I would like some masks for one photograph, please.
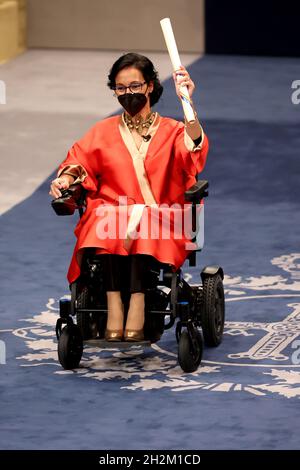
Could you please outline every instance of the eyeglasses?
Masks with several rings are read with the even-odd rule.
[[[144,81],[145,82],[134,82],[129,85],[130,86],[117,85],[112,88],[118,96],[126,93],[127,89],[129,89],[131,93],[137,93],[141,92],[143,85],[144,85],[148,82]]]

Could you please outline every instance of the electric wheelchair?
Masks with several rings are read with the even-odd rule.
[[[106,293],[103,287],[103,269],[101,263],[101,256],[97,256],[94,249],[86,249],[83,256],[80,277],[70,285],[71,299],[61,298],[59,316],[56,325],[56,334],[58,341],[58,357],[63,369],[74,369],[78,367],[83,353],[83,345],[87,344],[104,348],[125,348],[139,345],[143,347],[149,346],[160,339],[164,331],[176,325],[175,332],[178,345],[178,362],[184,372],[195,372],[202,361],[203,343],[210,347],[217,347],[222,340],[225,317],[225,308],[223,282],[224,274],[220,266],[206,266],[199,275],[202,285],[189,285],[184,278],[181,268],[173,273],[172,266],[155,260],[148,273],[149,286],[145,294],[145,312],[144,341],[138,343],[114,342],[106,342],[104,336],[107,319],[107,306]],[[63,191],[61,197],[52,201],[52,207],[58,215],[72,215],[77,208],[81,217],[83,215],[85,200],[85,191],[82,186],[76,184]],[[200,201],[208,195],[208,181],[199,180],[185,192],[185,200],[191,203],[193,233],[199,233],[199,224],[196,208]],[[189,266],[196,266],[196,252],[201,250],[196,243],[197,248],[188,255]],[[125,315],[128,309],[130,294],[125,291],[121,293],[124,305]],[[192,241],[197,241],[195,236]]]

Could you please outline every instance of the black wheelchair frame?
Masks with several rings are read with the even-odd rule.
[[[82,261],[80,277],[70,285],[71,299],[60,299],[60,316],[57,321],[56,332],[58,343],[58,357],[63,369],[73,369],[79,367],[84,344],[96,345],[102,348],[111,347],[149,346],[160,339],[164,331],[171,328],[176,323],[176,338],[178,345],[178,362],[184,372],[194,372],[201,363],[204,342],[206,346],[215,347],[221,344],[225,319],[225,307],[223,283],[224,274],[221,266],[207,266],[199,273],[203,285],[190,285],[185,281],[181,267],[174,273],[171,265],[154,260],[149,273],[149,287],[145,294],[145,310],[144,341],[137,343],[113,342],[107,343],[104,339],[107,317],[107,308],[106,293],[103,287],[103,271],[100,257],[94,254],[95,249],[86,249]],[[58,215],[71,215],[78,209],[81,217],[84,210],[85,192],[80,185],[73,185],[67,190],[63,191],[61,197],[52,201],[52,207]],[[185,192],[185,200],[192,203],[192,228],[194,233],[198,232],[196,212],[197,204],[208,195],[208,181],[199,180]],[[129,293],[123,290],[121,294],[125,309],[125,321],[129,303]],[[196,266],[196,249],[192,251],[187,258],[190,266]],[[76,316],[76,323],[72,320]],[[168,322],[164,323],[167,316]]]

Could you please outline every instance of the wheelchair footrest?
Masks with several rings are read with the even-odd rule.
[[[142,341],[138,342],[120,341],[106,341],[104,338],[98,339],[94,339],[84,340],[84,344],[89,346],[98,347],[102,349],[129,349],[133,347],[143,347],[143,348],[151,346],[151,342],[147,340]]]

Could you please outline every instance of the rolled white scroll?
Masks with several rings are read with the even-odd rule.
[[[175,39],[170,19],[169,18],[165,18],[160,21],[161,26],[164,36],[170,58],[172,63],[173,69],[175,71],[179,69],[181,65],[181,63]],[[186,86],[181,86],[180,89],[181,99],[184,113],[186,120],[190,123],[195,122],[195,114],[192,106],[190,100],[189,94]]]

